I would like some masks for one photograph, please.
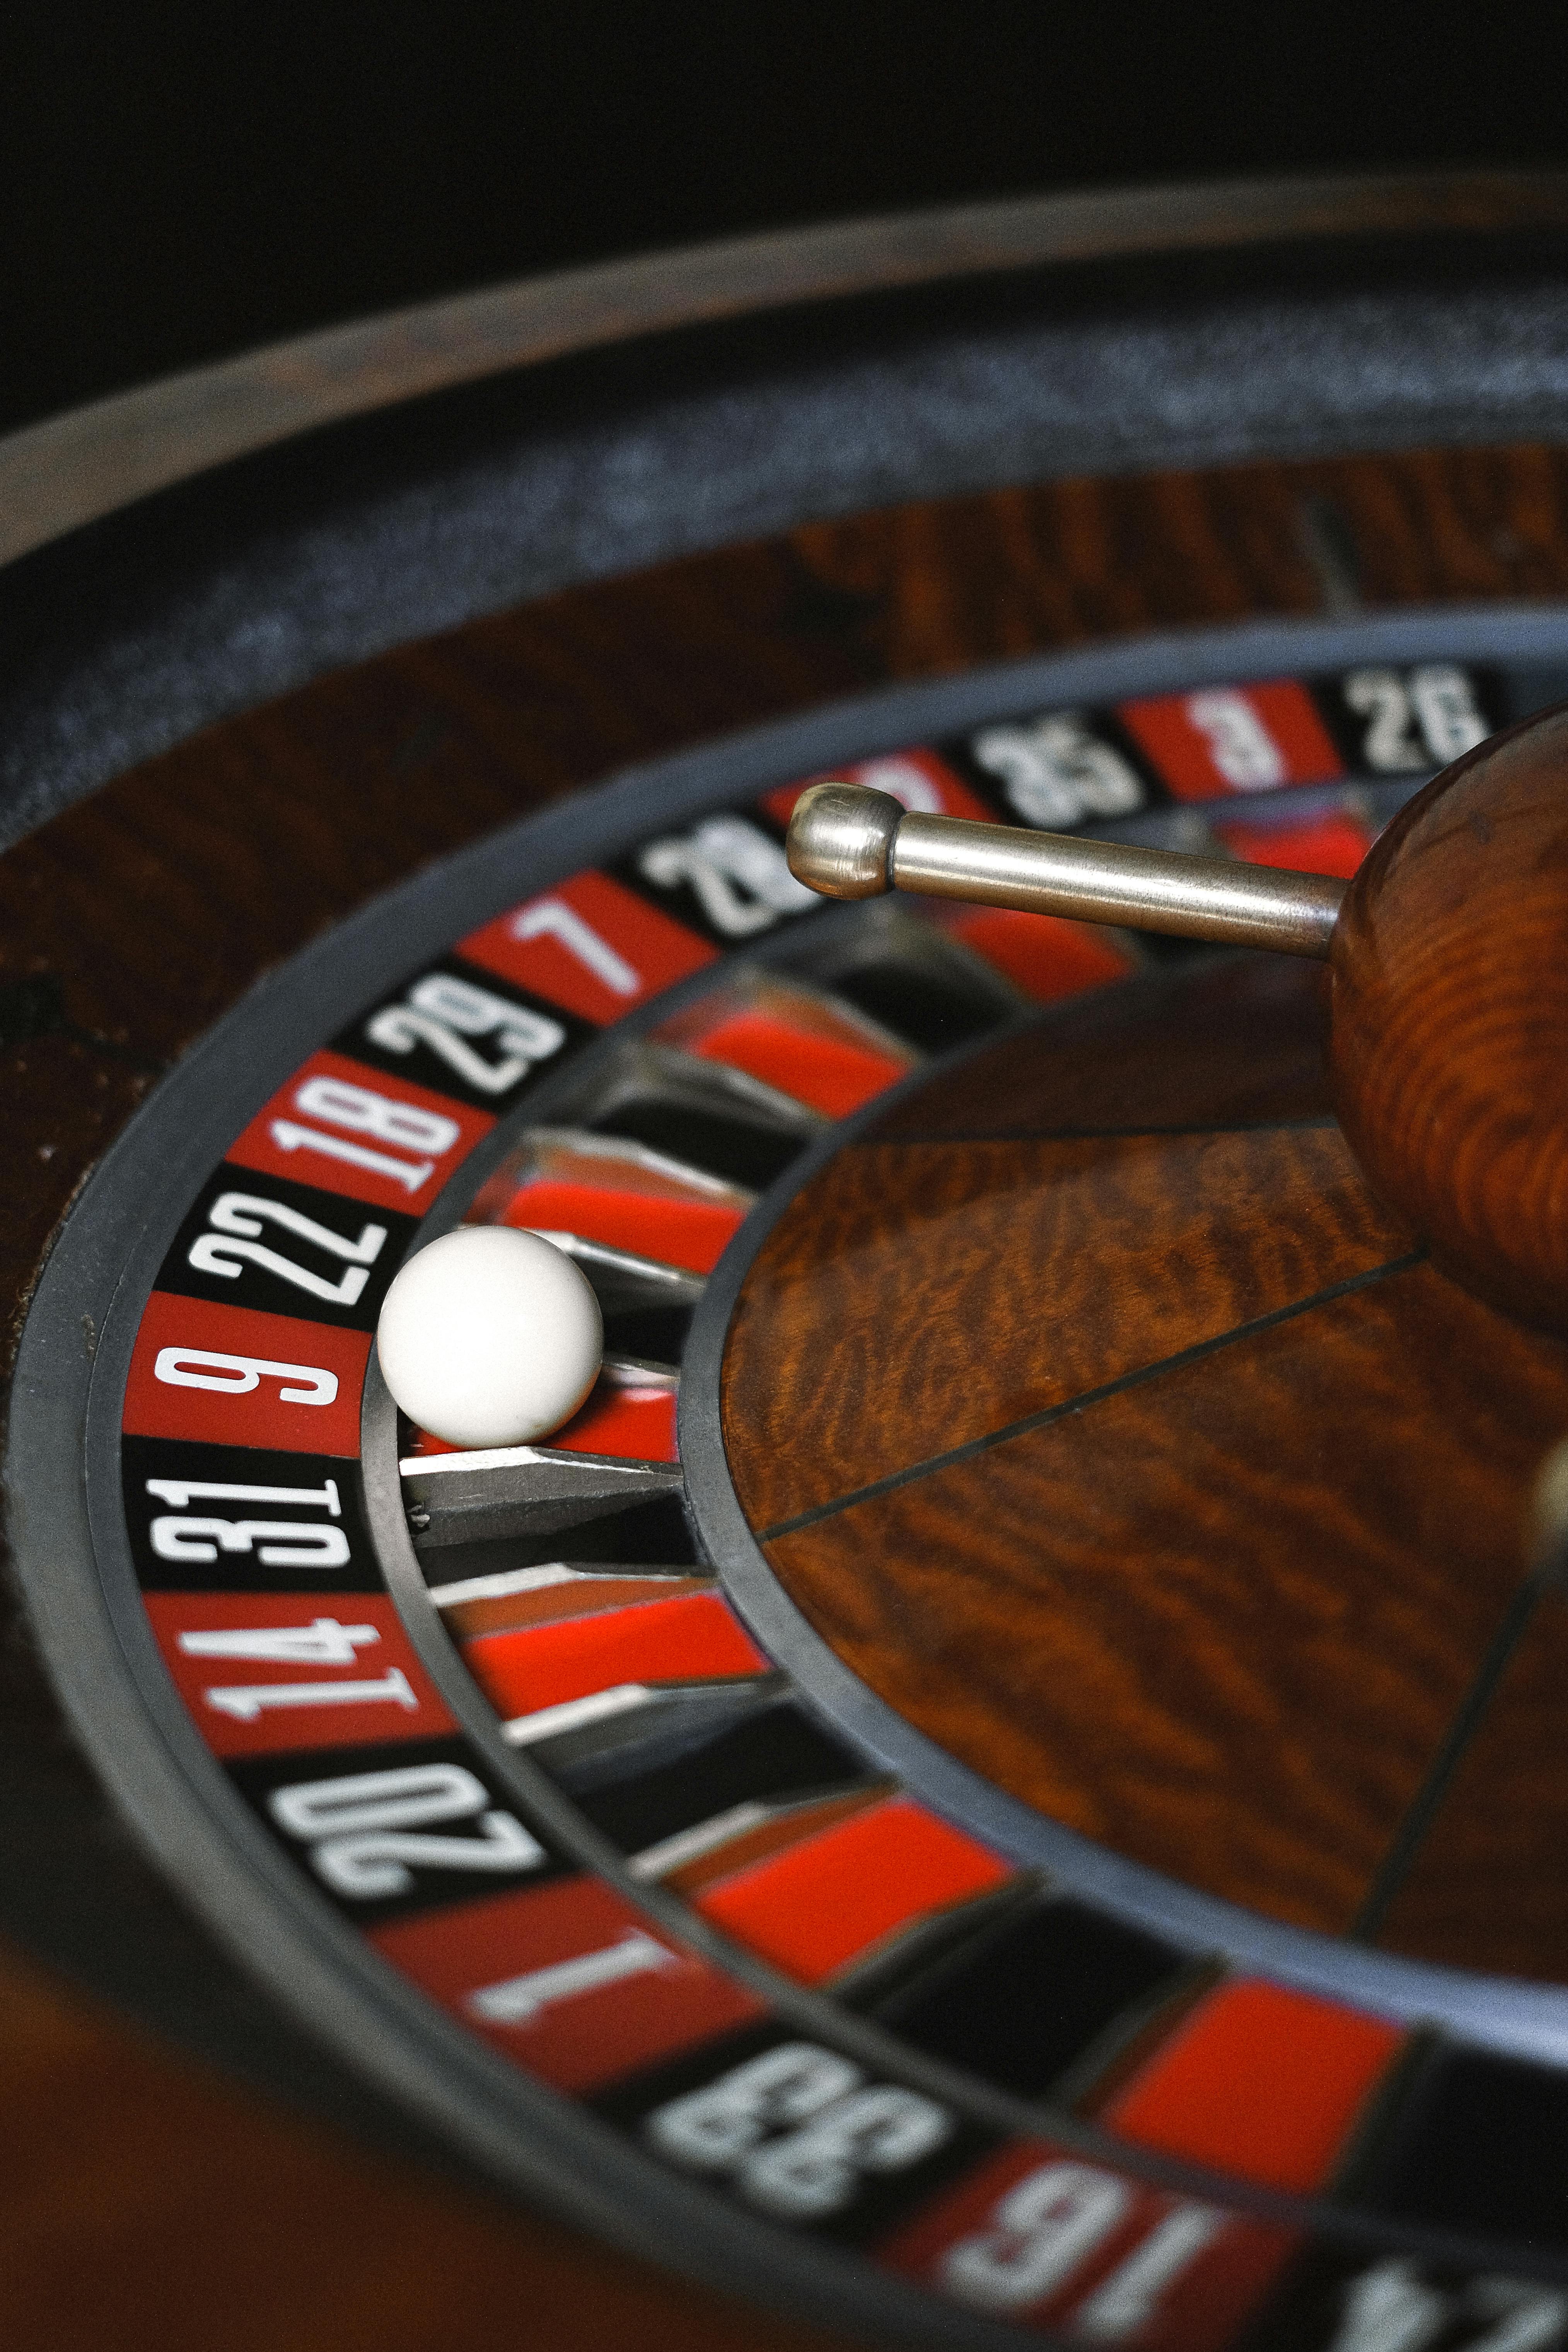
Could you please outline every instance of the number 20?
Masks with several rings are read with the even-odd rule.
[[[311,1846],[311,1861],[319,1875],[340,1894],[366,1900],[405,1893],[413,1886],[412,1867],[498,1873],[535,1867],[545,1859],[544,1850],[512,1814],[492,1808],[489,1793],[476,1775],[456,1763],[435,1763],[304,1783],[276,1790],[268,1803],[274,1819],[290,1836]],[[476,1819],[478,1837],[433,1834],[430,1824]]]

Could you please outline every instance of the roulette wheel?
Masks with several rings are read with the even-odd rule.
[[[243,2072],[782,2319],[632,2279],[612,2319],[580,2250],[559,2340],[605,2342],[645,2294],[670,2342],[1107,2343],[1164,2352],[1534,2352],[1568,2336],[1568,1795],[1554,1718],[1568,1626],[1521,1528],[1539,1466],[1568,1426],[1568,1351],[1451,1282],[1360,1175],[1324,1091],[1322,995],[1310,969],[993,908],[815,898],[783,849],[801,790],[831,773],[910,808],[1343,876],[1434,772],[1568,693],[1568,194],[1558,181],[1477,176],[1057,200],[817,232],[505,290],[265,354],[16,436],[6,448],[4,990],[13,1349],[5,1484],[14,1596],[5,1923],[33,1948]],[[373,1342],[392,1279],[430,1241],[486,1226],[545,1234],[594,1290],[606,1353],[585,1403],[534,1443],[456,1446],[399,1415]],[[378,2305],[375,2341],[427,2340]]]

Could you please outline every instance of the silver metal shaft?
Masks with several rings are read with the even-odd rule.
[[[1325,958],[1348,884],[1337,877],[1300,874],[1242,863],[907,812],[890,795],[833,781],[806,790],[795,806],[786,843],[789,866],[797,878],[826,895],[855,899],[898,889],[1315,958]]]

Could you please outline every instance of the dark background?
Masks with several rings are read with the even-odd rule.
[[[1439,0],[1423,8],[1334,0],[688,0],[680,7],[618,0],[6,0],[0,20],[0,430],[111,389],[316,324],[512,275],[661,245],[854,213],[1076,185],[1302,170],[1452,163],[1568,163],[1568,7]]]

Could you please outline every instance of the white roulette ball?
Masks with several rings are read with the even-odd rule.
[[[599,1305],[591,1286],[569,1255],[534,1234],[501,1226],[461,1228],[427,1244],[403,1267],[389,1288],[378,1322],[377,1347],[383,1375],[396,1403],[420,1428],[455,1446],[477,1450],[526,1444],[557,1428],[575,1412],[595,1381],[602,1361],[603,1330]]]

